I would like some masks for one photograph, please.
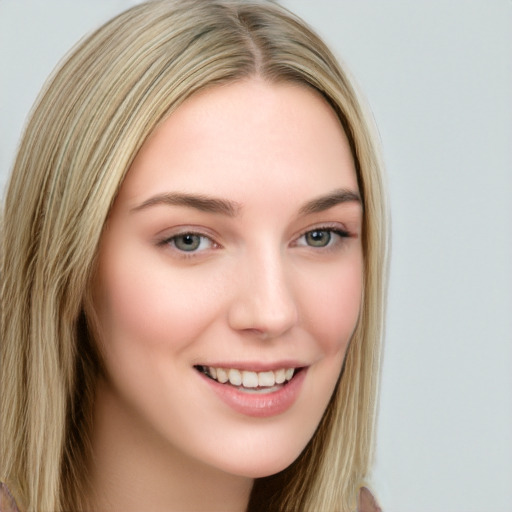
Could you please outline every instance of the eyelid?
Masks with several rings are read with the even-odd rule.
[[[346,236],[348,237],[353,235],[350,230],[342,224],[338,222],[326,222],[324,223],[314,224],[305,228],[299,232],[296,238],[298,238],[312,231],[322,231],[322,230],[340,233],[342,236]]]
[[[217,241],[219,236],[203,226],[185,225],[181,225],[170,229],[162,230],[164,234],[156,237],[156,245],[163,248],[167,248],[181,258],[191,258],[205,256],[209,251],[222,248],[222,244]],[[357,237],[357,234],[353,233],[342,224],[338,222],[328,222],[309,226],[301,231],[298,235],[294,237],[290,245],[292,247],[306,247],[316,251],[334,249],[338,247],[344,243],[344,239]],[[189,251],[185,251],[173,246],[172,241],[174,238],[186,235],[193,235],[208,239],[211,243],[210,247],[203,249]],[[312,231],[328,231],[334,235],[338,239],[332,240],[325,246],[320,246],[316,247],[311,245],[298,243],[300,239]]]
[[[347,238],[353,237],[352,233],[344,227],[338,223],[325,223],[327,224],[314,225],[307,228],[300,232],[298,236],[293,239],[292,246],[299,247],[308,247],[317,250],[328,250],[341,243]],[[315,247],[307,244],[302,244],[298,243],[299,240],[309,233],[314,231],[327,231],[339,237],[338,243],[330,241],[326,246]]]
[[[169,230],[165,230],[163,235],[157,237],[156,241],[156,245],[163,248],[167,248],[175,253],[178,257],[187,258],[196,257],[202,255],[210,250],[219,248],[222,246],[216,240],[216,236],[211,234],[209,230],[195,226],[179,226]],[[171,243],[172,241],[178,237],[186,235],[197,236],[209,240],[211,244],[208,248],[190,251],[181,250]]]

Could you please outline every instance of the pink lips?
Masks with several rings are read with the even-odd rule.
[[[246,416],[259,417],[269,417],[284,413],[287,410],[292,406],[298,397],[308,369],[304,368],[291,379],[291,380],[276,391],[267,393],[247,393],[229,384],[222,384],[210,378],[203,374],[198,374],[211,388],[221,400],[235,411]]]

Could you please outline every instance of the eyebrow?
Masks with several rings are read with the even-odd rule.
[[[145,201],[141,204],[131,209],[131,212],[139,211],[150,207],[160,205],[179,206],[183,206],[196,209],[204,212],[220,214],[232,217],[236,216],[241,208],[241,204],[232,201],[201,195],[181,193],[164,193],[152,197]]]
[[[214,213],[234,217],[239,213],[242,208],[242,204],[232,201],[200,194],[176,193],[164,193],[153,196],[142,203],[132,208],[129,212],[136,212],[154,206],[164,205],[173,206],[182,206],[191,208],[210,213]],[[299,211],[299,215],[308,215],[323,212],[339,204],[351,202],[361,204],[362,202],[359,194],[351,190],[343,189],[336,190],[309,201],[302,206]]]
[[[362,201],[359,193],[351,190],[343,189],[339,189],[332,192],[309,201],[299,209],[299,214],[304,215],[308,215],[323,212],[339,204],[354,202],[360,204],[362,207]]]

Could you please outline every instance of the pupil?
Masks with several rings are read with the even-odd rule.
[[[324,247],[330,242],[331,236],[330,232],[323,230],[317,230],[309,232],[306,236],[307,242],[310,246],[320,247]]]
[[[199,247],[200,243],[200,237],[197,235],[189,234],[179,236],[175,240],[175,244],[178,249],[186,251],[191,251],[195,250]]]

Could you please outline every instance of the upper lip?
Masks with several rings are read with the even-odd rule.
[[[219,368],[224,368],[258,372],[270,371],[274,371],[282,369],[295,368],[295,369],[304,367],[309,365],[293,360],[282,360],[273,362],[251,361],[226,361],[203,363],[194,366],[201,366]]]

